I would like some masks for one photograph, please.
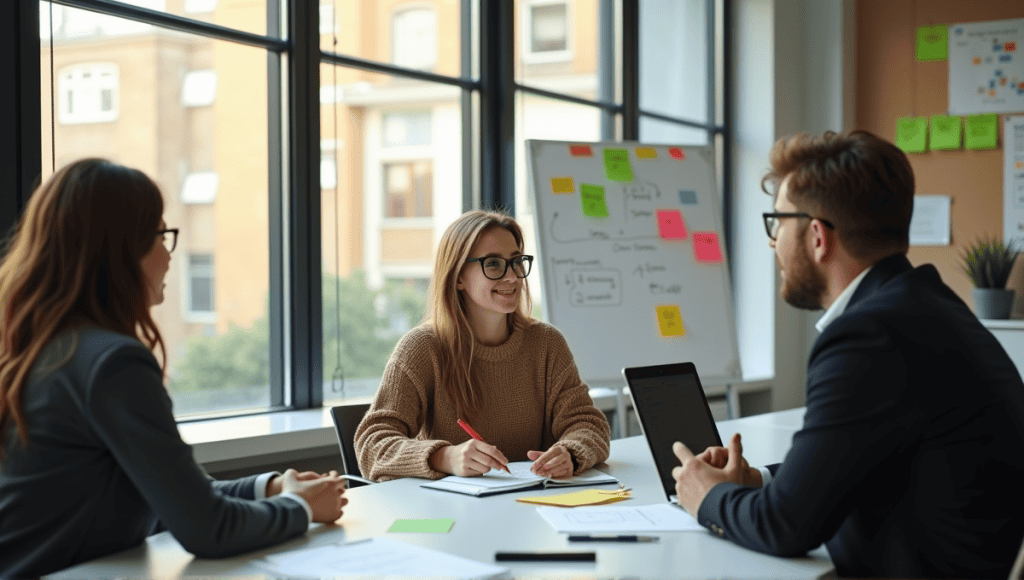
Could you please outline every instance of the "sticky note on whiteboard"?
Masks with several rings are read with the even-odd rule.
[[[680,190],[679,193],[680,203],[686,205],[697,205],[697,195],[695,191],[691,190]]]
[[[670,148],[669,153],[672,158],[680,160],[685,160],[685,152],[680,148]]]
[[[656,150],[652,147],[638,147],[634,150],[636,154],[639,159],[653,159],[657,158]]]
[[[656,212],[660,236],[665,239],[681,240],[686,238],[687,232],[683,216],[679,210],[659,210]]]
[[[598,185],[588,184],[581,184],[580,188],[582,208],[583,214],[590,217],[598,217],[602,218],[609,217],[608,211],[605,199],[605,192],[604,187]]]
[[[571,155],[575,157],[588,157],[592,156],[592,151],[590,145],[570,145],[569,147]]]
[[[667,337],[672,336],[685,336],[685,330],[678,305],[662,305],[656,307],[656,312],[660,334]]]
[[[698,262],[709,263],[719,263],[723,261],[723,256],[719,242],[718,234],[714,232],[693,232],[692,236],[694,245],[695,258]]]
[[[556,194],[560,194],[573,193],[575,190],[573,179],[572,177],[553,177],[551,180],[552,191]]]
[[[634,176],[630,163],[628,150],[619,148],[608,148],[603,150],[603,154],[606,176],[609,181],[634,181]]]

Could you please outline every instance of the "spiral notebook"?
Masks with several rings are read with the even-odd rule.
[[[619,483],[617,478],[595,469],[589,469],[568,479],[553,479],[549,477],[539,476],[531,472],[532,461],[509,462],[508,467],[511,473],[493,469],[483,475],[475,477],[448,476],[442,479],[421,484],[421,487],[476,496],[483,496],[535,488],[554,488]]]

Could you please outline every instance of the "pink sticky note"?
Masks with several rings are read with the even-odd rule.
[[[667,239],[685,239],[687,236],[687,232],[684,219],[679,210],[657,210],[657,218],[660,237]]]
[[[698,262],[711,263],[718,263],[723,261],[723,257],[719,243],[718,234],[714,232],[693,232],[693,238],[695,257]]]
[[[680,148],[669,148],[669,152],[672,158],[681,160],[685,160],[685,152]]]

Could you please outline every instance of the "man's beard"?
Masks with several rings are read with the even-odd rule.
[[[799,250],[795,252],[794,257],[787,272],[787,276],[783,279],[780,291],[781,297],[789,304],[799,309],[822,310],[822,298],[825,292],[827,284],[824,275],[814,268],[807,249],[801,245]]]

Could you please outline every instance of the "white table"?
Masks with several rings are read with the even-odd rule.
[[[569,544],[565,534],[558,534],[536,513],[536,506],[513,501],[519,495],[559,494],[566,490],[530,491],[480,498],[419,488],[422,480],[406,479],[349,490],[350,502],[338,526],[312,525],[308,534],[268,549],[219,560],[197,558],[186,552],[168,532],[156,534],[139,547],[64,570],[52,578],[105,578],[120,577],[179,578],[187,576],[265,575],[266,571],[251,564],[252,559],[283,550],[383,536],[493,564],[494,553],[499,550],[597,550],[597,563],[551,564],[504,564],[516,577],[611,578],[621,577],[666,578],[816,578],[835,575],[833,567],[822,547],[802,558],[778,558],[750,551],[705,532],[660,533],[660,542],[648,544]],[[737,431],[743,435],[744,454],[753,466],[781,460],[790,444],[803,410],[718,422],[723,441]],[[613,440],[610,460],[602,468],[633,489],[632,506],[666,502],[645,438],[638,437]],[[448,534],[389,534],[385,531],[398,518],[453,518],[456,522]]]

